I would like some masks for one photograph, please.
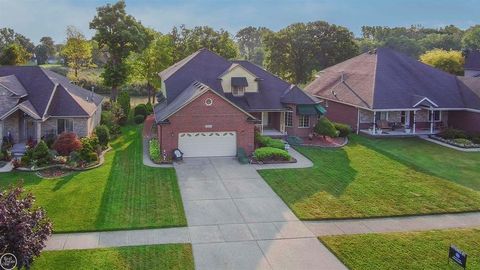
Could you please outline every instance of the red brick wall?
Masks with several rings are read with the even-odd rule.
[[[205,93],[173,115],[169,118],[170,124],[158,125],[158,136],[162,151],[165,149],[170,157],[172,149],[178,148],[178,134],[184,132],[203,132],[226,131],[235,131],[237,135],[237,147],[243,147],[248,155],[254,151],[254,123],[247,121],[247,115],[219,96],[209,91]],[[210,97],[213,101],[213,105],[209,106],[205,106],[205,100]],[[206,126],[211,124],[211,129]]]
[[[291,127],[286,127],[286,131],[288,135],[293,136],[304,137],[308,137],[309,134],[313,132],[313,129],[317,122],[317,116],[310,116],[310,127],[308,128],[299,128],[299,115],[297,115],[296,110],[296,106],[290,103],[289,107],[293,110],[292,121],[293,126]]]
[[[464,130],[468,132],[476,133],[480,133],[480,113],[471,112],[465,111],[449,111],[448,114],[448,126],[451,127]]]
[[[357,130],[358,110],[356,107],[332,101],[327,101],[328,106],[326,106],[327,114],[326,112],[326,117],[332,121],[346,124],[350,125],[353,130]]]

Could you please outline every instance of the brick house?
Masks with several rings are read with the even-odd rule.
[[[324,100],[327,111],[326,116],[335,121],[349,124],[356,131],[376,136],[434,134],[447,127],[462,129],[471,132],[480,132],[480,78],[455,76],[429,66],[405,55],[386,48],[381,48],[360,55],[321,71],[317,74],[315,80],[305,87],[305,91],[318,98]]]
[[[5,66],[0,68],[0,133],[2,137],[11,136],[16,144],[30,140],[39,140],[47,134],[59,134],[66,131],[73,132],[82,137],[90,135],[99,123],[101,115],[101,105],[103,97],[92,92],[70,83],[67,78],[56,73],[37,66]]]
[[[254,134],[256,129],[264,135],[282,137],[287,135],[306,136],[311,133],[317,119],[324,111],[319,100],[309,95],[299,88],[280,79],[262,68],[247,61],[230,61],[206,49],[201,49],[158,74],[162,80],[162,90],[161,99],[154,109],[158,137],[161,149],[170,155],[174,149],[179,148],[186,157],[213,156],[235,156],[238,148],[243,148],[248,154],[254,151]]]

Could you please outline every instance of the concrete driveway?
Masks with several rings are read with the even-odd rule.
[[[240,165],[235,158],[191,158],[181,163],[175,164],[188,223],[188,228],[193,247],[196,269],[347,269],[315,237],[313,233],[300,221],[296,217],[280,198],[270,188],[251,165]]]

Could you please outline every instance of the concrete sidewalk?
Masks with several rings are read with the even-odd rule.
[[[317,221],[307,221],[303,223],[317,236],[334,235],[353,234],[376,233],[419,231],[442,229],[476,227],[480,226],[480,212],[473,212],[471,213],[445,214],[435,215],[414,216],[402,217],[378,218],[339,220]]]

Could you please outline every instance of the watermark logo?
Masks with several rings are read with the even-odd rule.
[[[0,267],[5,270],[10,270],[14,269],[17,265],[17,259],[14,254],[10,253],[4,253],[0,258]]]

